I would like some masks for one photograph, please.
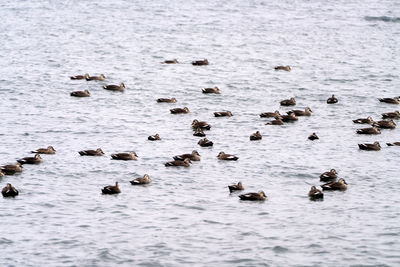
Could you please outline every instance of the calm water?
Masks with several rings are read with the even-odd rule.
[[[0,164],[11,163],[40,147],[54,145],[57,155],[43,155],[44,162],[37,166],[26,166],[21,175],[1,177],[0,186],[11,183],[21,192],[15,199],[0,198],[0,265],[31,266],[134,266],[340,266],[400,266],[400,204],[398,168],[400,148],[384,146],[380,152],[359,151],[357,143],[400,141],[399,130],[383,130],[379,136],[360,136],[351,120],[370,115],[377,120],[383,112],[394,111],[398,106],[378,102],[377,97],[400,96],[400,3],[392,0],[310,1],[171,1],[167,7],[163,1],[54,1],[2,1],[0,5],[0,64],[0,119]],[[310,107],[315,112],[312,116],[284,126],[269,126],[257,115],[262,112],[289,109],[279,107],[279,100],[295,96],[298,108]],[[310,202],[307,193],[311,185],[319,185],[319,174],[334,167],[349,184],[348,191],[327,193],[323,202]],[[263,203],[240,202],[236,194],[229,194],[226,185],[241,180],[247,192],[264,190],[269,199]],[[177,154],[188,153],[196,148],[203,157],[188,169],[166,168],[163,164]],[[215,143],[213,148],[200,148],[190,126],[192,119],[207,120],[212,126],[206,137]],[[123,162],[110,160],[110,153],[135,150],[140,157],[139,161]],[[69,75],[105,73],[106,82],[70,81]],[[116,196],[102,195],[100,189],[119,180],[122,193]],[[132,187],[128,181],[148,173],[154,181],[147,186]],[[102,85],[124,82],[128,89],[123,94],[102,90]],[[103,148],[105,157],[79,157],[78,150]],[[220,162],[215,158],[220,151],[236,154],[240,159],[236,162]],[[77,99],[69,96],[70,91],[90,89],[91,98]],[[216,85],[221,89],[222,95],[203,95],[200,88]],[[170,115],[169,108],[186,106],[192,111],[186,115]],[[207,57],[211,64],[204,67],[195,67],[186,63]],[[176,104],[156,104],[155,99],[160,97],[177,97]],[[232,118],[213,118],[213,111],[232,110]],[[249,135],[258,130],[264,135],[262,141],[250,142]],[[275,72],[273,66],[291,64],[292,72]],[[339,104],[327,105],[325,101],[332,94],[338,95]],[[160,61],[174,58],[186,64],[164,65]],[[163,141],[147,142],[147,136],[159,133]],[[311,142],[306,139],[314,131],[321,137],[319,141]]]

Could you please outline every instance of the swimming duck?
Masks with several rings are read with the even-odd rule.
[[[394,142],[392,143],[387,143],[387,146],[400,146],[400,142]]]
[[[317,199],[322,199],[324,196],[323,192],[315,187],[316,186],[312,186],[308,194],[309,198],[314,200]]]
[[[389,120],[385,120],[377,121],[373,123],[373,126],[384,129],[392,129],[396,128],[396,124],[391,119]]]
[[[203,137],[206,136],[206,135],[201,128],[196,128],[194,133],[193,136]]]
[[[285,123],[279,118],[274,120],[273,120],[266,123],[264,124],[267,125],[282,125]]]
[[[398,111],[393,111],[395,112],[390,112],[381,114],[383,119],[390,118],[394,119],[399,118],[400,118],[400,112]]]
[[[359,149],[364,150],[373,151],[377,151],[381,149],[381,147],[379,143],[380,142],[375,142],[372,144],[365,143],[363,144],[358,144],[359,148]]]
[[[113,91],[117,91],[122,92],[124,91],[125,87],[124,83],[120,83],[119,87],[118,85],[104,85],[103,88],[107,90]]]
[[[121,192],[118,186],[118,181],[117,183],[116,181],[114,186],[110,185],[103,188],[102,191],[103,194],[117,194],[121,193]]]
[[[38,164],[42,162],[42,158],[41,158],[40,154],[35,154],[35,156],[33,157],[27,157],[17,160],[20,164]]]
[[[174,160],[180,160],[182,161],[186,159],[187,158],[188,158],[192,161],[199,161],[201,160],[200,155],[196,150],[193,150],[191,154],[184,154],[178,155],[173,157]]]
[[[263,191],[259,191],[258,193],[250,193],[239,195],[239,197],[241,200],[258,201],[262,201],[266,199],[267,197]]]
[[[358,129],[356,131],[357,134],[381,134],[380,130],[376,127],[375,126],[371,127]]]
[[[151,181],[150,177],[146,174],[142,177],[140,177],[135,179],[129,182],[133,185],[138,185],[149,184]]]
[[[220,160],[225,160],[234,161],[238,160],[238,157],[234,155],[228,154],[223,153],[225,152],[220,152],[217,157]]]
[[[0,167],[0,169],[4,174],[9,175],[15,174],[17,172],[22,172],[23,168],[23,167],[19,162],[15,164],[11,164],[5,165]]]
[[[202,60],[192,61],[192,65],[200,66],[204,65],[208,65],[209,63],[207,59]]]
[[[331,97],[327,99],[327,104],[333,104],[338,102],[338,100],[333,94]]]
[[[163,62],[161,63],[166,64],[178,64],[179,63],[177,59],[174,59],[170,60],[166,60]]]
[[[70,79],[73,80],[79,80],[86,79],[86,77],[89,77],[89,74],[84,74],[86,75],[81,75],[71,76]]]
[[[75,91],[70,93],[71,96],[78,97],[90,97],[90,92],[87,90],[83,90],[85,91]]]
[[[42,154],[55,154],[56,150],[51,146],[46,147],[48,148],[40,148],[34,151],[31,151],[31,153]]]
[[[284,122],[293,122],[298,120],[298,117],[296,117],[295,113],[291,112],[290,111],[288,115],[281,115],[274,118],[279,119],[280,119]]]
[[[395,98],[379,98],[379,101],[382,102],[392,104],[399,104],[399,98],[397,97],[393,97]]]
[[[312,141],[315,140],[319,139],[319,137],[315,134],[317,133],[313,133],[307,138]]]
[[[354,120],[353,121],[354,123],[361,124],[372,124],[374,122],[371,116],[366,117],[368,118],[362,118]]]
[[[280,70],[289,71],[287,72],[291,71],[291,67],[289,66],[277,66],[273,69],[278,70]]]
[[[188,108],[186,107],[182,108],[178,108],[170,109],[170,112],[173,114],[185,114],[190,112]]]
[[[304,111],[302,110],[292,110],[287,112],[287,114],[292,113],[293,113],[297,116],[311,116],[312,110],[308,107],[306,107]]]
[[[185,167],[189,167],[191,162],[189,158],[187,158],[182,161],[183,160],[176,160],[165,163],[166,168],[167,167],[171,166],[175,166],[180,167],[180,166]]]
[[[156,102],[161,103],[175,103],[177,102],[176,98],[160,98],[156,100],[158,101]]]
[[[202,92],[205,94],[209,94],[212,93],[216,94],[220,94],[220,92],[219,88],[215,86],[214,88],[202,88]]]
[[[260,140],[262,139],[262,136],[259,131],[256,131],[256,133],[252,133],[254,134],[250,135],[250,139],[251,141]]]
[[[113,154],[111,155],[112,159],[117,160],[137,160],[137,154],[133,151],[134,152],[124,153],[119,153]]]
[[[334,180],[338,177],[337,174],[336,170],[335,169],[331,169],[330,171],[322,173],[320,176],[320,181],[329,181]]]
[[[213,142],[207,139],[208,138],[204,138],[200,140],[199,140],[198,144],[202,147],[208,147],[213,146]]]
[[[195,119],[196,120],[193,120],[192,124],[192,128],[196,129],[199,128],[207,130],[210,130],[211,126],[207,122],[203,121],[199,121]]]
[[[9,183],[7,183],[6,188],[5,186],[2,190],[2,193],[3,197],[14,197],[18,195],[19,194],[18,190]]]
[[[296,102],[294,98],[293,97],[289,99],[287,99],[280,101],[280,105],[283,106],[292,106],[296,105]]]
[[[100,156],[104,155],[104,153],[101,148],[99,148],[95,150],[87,150],[79,151],[78,153],[82,156]]]
[[[148,137],[148,140],[152,141],[161,140],[160,136],[158,135],[160,134],[154,134],[156,135],[152,135]]]
[[[325,190],[338,190],[343,191],[347,189],[347,184],[344,179],[340,178],[337,182],[331,182],[321,185],[322,189]]]
[[[244,188],[241,182],[238,182],[237,186],[236,184],[230,185],[228,187],[230,192],[232,193],[234,191],[244,190]]]
[[[281,115],[279,111],[277,110],[274,112],[265,112],[260,114],[259,116],[262,117],[267,117],[267,118],[280,116]]]
[[[105,77],[102,73],[101,75],[97,76],[85,76],[85,79],[88,81],[96,80],[100,81],[104,81]]]
[[[230,117],[234,115],[229,111],[224,111],[226,112],[214,112],[214,116],[217,117]]]

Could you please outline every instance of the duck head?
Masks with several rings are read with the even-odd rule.
[[[192,153],[192,155],[196,155],[200,156],[201,155],[197,152],[199,151],[193,150]]]
[[[339,183],[347,185],[346,181],[342,178],[341,177],[338,181]]]
[[[120,87],[122,88],[125,88],[125,84],[123,83],[124,82],[120,83]]]
[[[102,154],[104,154],[104,153],[101,148],[99,148],[95,151]]]

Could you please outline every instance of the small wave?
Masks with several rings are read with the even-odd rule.
[[[380,16],[365,16],[364,19],[368,21],[380,21],[389,22],[393,22],[395,23],[400,22],[400,17],[396,17]]]
[[[289,249],[281,246],[275,246],[274,248],[273,246],[273,251],[277,253],[284,253],[289,251]]]

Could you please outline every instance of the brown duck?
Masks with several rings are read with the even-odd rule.
[[[379,101],[382,102],[392,104],[399,104],[399,98],[397,97],[393,97],[395,98],[379,98]]]
[[[343,191],[347,189],[347,184],[345,180],[341,178],[336,182],[331,182],[321,185],[322,189],[325,190],[329,190],[333,191],[334,190],[338,190]]]
[[[391,118],[392,119],[396,119],[400,118],[400,113],[399,111],[395,111],[393,112],[383,113],[382,116],[383,119]]]
[[[184,154],[178,155],[173,157],[174,160],[180,160],[182,161],[186,159],[187,158],[188,158],[192,161],[199,161],[201,160],[200,155],[196,150],[193,150],[191,154]]]
[[[95,150],[87,150],[79,151],[78,153],[82,156],[103,156],[104,154],[104,153],[101,148],[99,148]]]
[[[282,125],[285,123],[279,118],[274,120],[273,120],[266,123],[264,124],[267,125]]]
[[[259,116],[261,117],[265,117],[269,118],[276,117],[281,115],[279,111],[277,110],[274,112],[265,112],[260,114]]]
[[[170,109],[170,112],[173,114],[185,114],[190,112],[188,108],[186,107],[182,108],[178,108]]]
[[[86,75],[81,75],[71,76],[70,79],[73,80],[78,80],[87,79],[85,78],[90,77],[89,74],[84,74]]]
[[[42,159],[40,155],[41,154],[37,154],[33,157],[27,157],[17,160],[20,164],[38,164],[42,162]]]
[[[163,62],[161,63],[166,64],[178,64],[179,63],[177,59],[174,59],[170,60],[166,60]]]
[[[373,124],[374,121],[373,120],[371,116],[370,116],[366,118],[360,118],[352,121],[355,123],[360,124]]]
[[[262,136],[259,131],[256,131],[256,133],[254,133],[251,135],[250,136],[250,141],[261,140],[262,138]]]
[[[71,96],[76,97],[90,97],[90,92],[87,90],[83,90],[85,91],[75,91],[70,93]]]
[[[312,186],[308,194],[309,198],[314,200],[317,199],[322,199],[324,195],[322,191],[318,189],[314,186]]]
[[[165,163],[166,168],[167,167],[172,166],[182,167],[180,166],[185,167],[189,167],[191,162],[189,158],[187,158],[182,161],[183,160],[176,160]]]
[[[264,201],[267,197],[263,191],[259,191],[258,193],[250,193],[239,195],[239,197],[241,200],[256,201]]]
[[[103,194],[117,194],[121,193],[121,192],[118,186],[118,181],[117,183],[116,181],[114,186],[110,185],[103,188],[102,191]]]
[[[234,115],[229,111],[224,111],[226,112],[214,112],[214,116],[217,117],[230,117]]]
[[[104,81],[105,77],[103,74],[98,75],[100,76],[87,76],[84,78],[88,81],[96,80],[100,81]]]
[[[150,177],[146,174],[142,177],[140,177],[135,179],[129,182],[133,185],[138,185],[149,184],[151,181]]]
[[[203,59],[205,60],[200,60],[192,61],[192,65],[199,66],[208,65],[209,63],[207,59]]]
[[[317,133],[313,133],[307,138],[312,141],[319,139],[319,137],[315,134]]]
[[[208,147],[213,146],[213,142],[207,139],[208,138],[204,138],[200,140],[199,139],[198,144],[202,147]]]
[[[333,94],[331,97],[327,99],[327,104],[333,104],[338,102],[338,100]]]
[[[205,94],[220,94],[220,92],[219,88],[215,86],[216,87],[210,88],[202,88],[202,92]]]
[[[291,112],[290,111],[288,115],[281,115],[277,117],[276,118],[276,119],[280,119],[284,122],[293,122],[298,120],[298,117],[296,117],[295,113]]]
[[[196,128],[194,133],[193,136],[203,137],[207,136],[206,135],[201,128]]]
[[[292,110],[287,112],[287,114],[293,113],[297,116],[311,116],[312,112],[312,110],[308,107],[306,107],[304,111],[302,110]]]
[[[289,66],[277,66],[273,68],[276,70],[280,70],[289,71],[287,72],[291,71],[291,67]]]
[[[394,142],[392,143],[387,143],[387,146],[400,146],[400,142]]]
[[[103,88],[107,90],[113,91],[117,91],[122,92],[125,90],[125,86],[124,83],[120,83],[120,85],[104,85]]]
[[[234,191],[244,190],[244,188],[241,182],[238,182],[238,184],[229,185],[228,187],[230,192],[232,193]]]
[[[161,139],[159,135],[160,134],[154,134],[156,135],[152,135],[148,137],[148,140],[153,141],[161,140]]]
[[[376,127],[367,127],[369,128],[365,128],[357,129],[356,132],[358,134],[381,134],[380,130]]]
[[[330,171],[322,173],[320,176],[320,181],[329,181],[334,180],[338,177],[337,174],[336,170],[335,169],[331,169]]]
[[[11,164],[5,165],[0,167],[0,169],[3,173],[7,175],[11,175],[16,173],[18,172],[22,172],[23,168],[23,167],[19,162],[15,164]]]
[[[293,97],[289,99],[287,99],[280,101],[280,105],[283,106],[292,106],[296,105],[296,102],[294,98]]]
[[[160,98],[156,100],[158,101],[156,102],[161,103],[175,103],[177,102],[176,98]]]
[[[238,157],[234,155],[228,154],[223,153],[225,152],[220,152],[217,157],[220,160],[236,161],[238,160]]]
[[[9,183],[7,183],[6,188],[5,186],[2,190],[2,193],[3,197],[14,197],[18,195],[19,194],[18,190]]]
[[[396,128],[396,125],[393,120],[389,119],[391,120],[385,120],[377,121],[373,123],[373,126],[384,129],[392,129]]]
[[[42,154],[55,154],[56,150],[51,146],[46,147],[48,148],[40,148],[34,151],[31,151],[31,153]]]
[[[196,129],[199,128],[206,130],[210,130],[211,126],[207,122],[203,121],[199,121],[196,119],[194,120],[193,120],[192,124],[192,128]]]
[[[137,156],[138,157],[136,153],[134,152],[130,152],[128,153],[119,153],[113,154],[111,155],[112,159],[117,160],[137,160]]]
[[[358,144],[359,148],[359,149],[363,150],[374,151],[378,151],[382,148],[381,147],[379,143],[380,142],[375,142],[372,144],[365,143],[363,144]]]

